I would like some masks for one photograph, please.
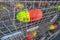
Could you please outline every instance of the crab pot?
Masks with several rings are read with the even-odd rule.
[[[47,31],[50,30],[50,25],[52,25],[56,20],[58,18],[59,15],[59,11],[58,10],[60,10],[60,7],[58,8],[58,10],[56,9],[56,6],[57,4],[56,5],[52,4],[54,6],[48,5],[48,3],[51,4],[51,2],[46,3],[45,1],[44,3],[46,3],[47,4],[47,6],[44,4],[43,5],[41,4],[42,6],[39,6],[40,3],[40,1],[35,1],[33,0],[33,1],[32,0],[30,1],[27,0],[27,1],[26,0],[24,1],[24,0],[23,1],[22,0],[20,1],[20,0],[15,0],[11,2],[11,1],[9,2],[8,1],[7,2],[5,1],[5,2],[0,2],[0,5],[2,5],[2,6],[0,6],[0,38],[1,40],[30,40],[30,39],[36,40],[37,36],[40,35],[40,36],[43,35]],[[38,6],[35,5],[36,3],[39,3],[37,4]],[[33,33],[35,31],[35,33]],[[32,34],[30,34],[31,32]],[[18,1],[16,2],[16,1]],[[1,7],[3,7],[1,8]],[[42,3],[43,3],[43,2]],[[54,3],[54,2],[53,2]],[[36,6],[36,7],[35,6]],[[54,25],[55,26],[55,25]]]

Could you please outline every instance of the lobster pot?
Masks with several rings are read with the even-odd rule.
[[[51,2],[49,2],[48,7],[46,3],[45,5],[45,1],[43,5],[41,5],[41,2],[29,1],[31,2],[27,1],[22,1],[24,2],[20,1],[22,2],[0,2],[1,7],[0,8],[0,39],[3,40],[23,40],[27,39],[28,37],[26,36],[29,35],[31,33],[35,32],[35,34],[40,35],[44,34],[45,32],[49,30],[49,26],[54,23],[57,18],[59,13],[55,8],[50,5]],[[52,6],[58,6],[56,5],[52,4],[54,5]],[[26,37],[27,37],[27,38],[26,38]]]

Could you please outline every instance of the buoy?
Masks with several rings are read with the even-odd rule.
[[[42,6],[42,2],[41,3],[40,1],[39,6]]]
[[[37,36],[37,32],[35,31],[33,33],[35,38]]]
[[[49,2],[46,2],[47,7],[49,4]]]
[[[20,3],[17,3],[17,6],[22,9],[23,7],[24,9],[24,5]]]
[[[50,26],[50,30],[53,30],[57,28],[57,24],[54,24]]]
[[[31,22],[36,21],[42,19],[42,11],[38,9],[34,9],[36,10],[30,10],[20,11],[18,14],[17,12],[16,19],[22,22]]]
[[[36,37],[37,32],[35,30],[34,32],[27,35],[26,38],[28,40],[30,40]]]
[[[47,4],[44,2],[42,2],[42,6],[45,6]]]
[[[4,5],[0,4],[0,10],[3,10],[3,6]]]
[[[48,7],[49,3],[47,2],[41,2],[40,1],[39,6],[43,6],[47,5]]]
[[[58,7],[57,5],[57,10],[60,11],[60,4]]]
[[[30,40],[34,38],[34,35],[35,34],[31,33],[26,36],[26,40]]]
[[[15,10],[17,11],[24,8],[24,5],[20,3],[15,3],[14,6]]]

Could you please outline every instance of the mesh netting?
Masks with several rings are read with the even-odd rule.
[[[17,36],[17,34],[20,35],[20,33],[25,35],[23,35],[24,37],[25,38],[26,35],[32,31],[37,31],[38,34],[42,34],[48,30],[49,30],[49,26],[53,23],[54,23],[58,16],[59,13],[56,11],[56,9],[53,7],[50,6],[50,3],[49,6],[46,6],[46,5],[41,7],[41,6],[37,5],[36,3],[39,3],[39,2],[13,2],[12,4],[11,2],[0,2],[0,5],[2,5],[2,9],[0,9],[0,37],[3,37],[4,38],[3,36],[9,35],[8,34],[12,34],[13,36],[10,35],[5,38],[8,38],[8,39],[5,40],[9,40],[10,39],[10,40],[14,40],[14,37],[13,36]],[[39,20],[34,22],[21,22],[20,21],[16,19],[16,15],[18,14],[18,12],[24,11],[23,10],[35,10],[35,9],[39,9],[42,10],[43,13],[42,13],[42,19]],[[18,8],[16,9],[14,8],[14,6],[16,3],[22,3],[24,7],[22,9],[19,9]],[[18,40],[23,39],[23,38],[18,38]],[[57,6],[57,5],[53,5],[53,6]],[[18,33],[14,35],[14,33]],[[10,38],[8,38],[10,36]],[[17,38],[17,37],[15,37],[15,38]],[[3,38],[2,40],[4,40]],[[28,3],[29,3],[29,6]],[[34,29],[34,28],[36,28]],[[32,30],[33,29],[33,30]],[[13,37],[13,38],[12,38]],[[15,40],[16,40],[16,39]]]

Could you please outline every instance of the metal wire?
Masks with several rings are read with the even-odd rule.
[[[8,5],[6,5],[7,7],[3,7],[5,11],[6,10],[7,11],[7,15],[6,14],[4,15],[0,13],[1,14],[1,17],[0,18],[1,21],[0,22],[2,25],[5,25],[3,27],[1,27],[0,31],[3,35],[2,36],[8,35],[8,34],[14,33],[14,30],[15,32],[23,31],[25,34],[23,35],[25,37],[28,33],[29,32],[35,30],[35,29],[31,30],[31,28],[35,28],[37,26],[39,27],[36,29],[37,31],[40,31],[44,33],[44,30],[46,31],[47,30],[48,30],[47,27],[43,27],[43,23],[45,26],[48,26],[51,25],[51,22],[50,23],[51,19],[53,19],[53,18],[56,19],[56,18],[53,17],[56,15],[56,10],[51,10],[57,7],[48,7],[48,8],[45,8],[45,7],[41,8],[42,11],[45,11],[46,10],[46,12],[43,13],[43,18],[40,20],[36,22],[29,22],[29,23],[26,22],[26,23],[19,22],[18,20],[16,20],[15,16],[17,14],[16,10],[13,8],[13,12],[11,12],[12,7],[11,9],[8,9],[9,7]],[[37,8],[35,8],[34,4],[36,1],[26,1],[26,0],[24,1],[25,8],[27,10],[29,9],[26,7],[27,2],[31,2],[32,4],[31,6],[33,9],[37,9]],[[16,38],[16,37],[10,38],[10,40],[14,40],[14,38]],[[25,9],[22,9],[18,11],[21,11]],[[2,30],[3,28],[8,30]],[[7,17],[5,18],[6,20],[4,20],[4,17]],[[23,40],[23,38],[20,37],[21,38],[21,40]],[[13,7],[12,4],[11,5],[9,4],[11,6]],[[44,30],[41,30],[41,29],[44,29]],[[13,18],[10,17],[12,16]],[[39,1],[37,1],[38,3]],[[48,25],[48,23],[50,24]],[[39,28],[40,30],[38,30]],[[28,32],[27,30],[29,30]],[[7,25],[6,22],[7,22]],[[9,23],[9,26],[8,23]],[[2,11],[2,12],[4,12]],[[10,25],[10,24],[12,24]],[[40,28],[40,27],[42,27]],[[21,1],[22,2],[22,1]],[[6,2],[7,3],[7,2]],[[16,2],[17,3],[17,2]],[[2,3],[3,4],[3,3]],[[2,19],[3,18],[3,19]],[[53,20],[54,21],[54,20]],[[46,25],[45,24],[46,24]],[[45,29],[44,29],[45,28]],[[46,29],[46,30],[45,29]],[[42,33],[41,33],[42,34]],[[16,39],[15,40],[16,40]]]
[[[58,34],[60,31],[59,29],[57,32],[51,35],[47,40],[49,40],[51,38],[51,40],[54,39]],[[55,35],[55,36],[54,35]],[[54,37],[53,36],[54,36]],[[52,38],[53,37],[53,38]]]

